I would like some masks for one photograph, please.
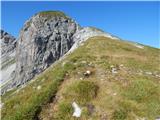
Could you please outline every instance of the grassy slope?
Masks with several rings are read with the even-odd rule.
[[[104,119],[123,120],[125,119],[130,120],[134,120],[137,118],[143,118],[154,119],[160,115],[160,92],[159,94],[160,86],[160,79],[156,75],[160,74],[159,59],[159,50],[157,49],[145,46],[143,50],[136,47],[132,44],[123,41],[113,40],[108,38],[100,37],[94,37],[89,39],[84,45],[80,47],[62,61],[58,62],[40,75],[32,82],[18,92],[16,91],[11,92],[2,97],[2,102],[5,102],[4,106],[2,110],[2,120],[29,120],[34,119],[38,116],[39,118],[52,119],[58,119],[63,120],[74,119],[72,116],[73,110],[70,104],[75,100],[83,109],[81,120],[91,119]],[[111,71],[111,64],[118,68],[117,74],[113,74]],[[93,71],[89,77],[86,77],[82,74],[87,70]],[[94,110],[92,112],[88,109],[88,105],[94,106]],[[41,89],[37,90],[37,86],[41,86]],[[147,72],[152,72],[152,75],[145,73]],[[56,95],[57,102],[53,99]]]

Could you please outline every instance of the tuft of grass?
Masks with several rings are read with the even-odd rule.
[[[119,109],[114,111],[113,115],[113,119],[116,120],[125,120],[127,117],[127,111],[125,109],[121,108],[119,108]]]
[[[76,81],[76,82],[71,84],[66,90],[64,93],[65,98],[67,99],[74,100],[81,104],[85,104],[95,98],[97,94],[98,88],[98,87],[94,82],[86,81]]]
[[[58,106],[58,110],[54,115],[54,119],[59,120],[68,120],[72,117],[73,109],[71,103],[66,101],[62,101]]]

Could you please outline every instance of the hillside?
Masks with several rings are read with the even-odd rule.
[[[2,110],[2,120],[73,120],[77,119],[81,120],[145,120],[143,119],[154,120],[159,117],[160,113],[160,67],[159,65],[160,61],[159,57],[160,53],[159,49],[154,48],[138,44],[101,36],[96,36],[90,38],[80,46],[72,52],[53,64],[42,73],[23,86],[12,90],[2,96],[2,103],[4,103]],[[76,118],[72,116],[74,110],[72,106],[73,101],[78,104],[82,111],[80,118]]]

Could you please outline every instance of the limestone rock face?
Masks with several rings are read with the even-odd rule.
[[[12,82],[12,86],[18,86],[23,84],[32,78],[37,74],[43,71],[67,52],[72,46],[74,42],[73,40],[73,36],[80,28],[80,27],[75,21],[68,17],[64,14],[60,12],[53,12],[47,11],[49,12],[42,12],[37,14],[27,21],[21,31],[18,40],[17,46],[16,61],[17,61],[16,68],[16,77],[13,83]]]
[[[15,59],[16,47],[16,41],[14,37],[6,32],[2,30],[1,31],[0,42],[1,46],[0,49],[1,53],[0,60],[1,61],[0,80],[1,86],[5,85],[5,83],[6,85],[8,81],[13,80],[15,71],[16,63]],[[2,93],[4,91],[2,90],[1,90]],[[3,89],[3,87],[1,88]]]
[[[107,33],[106,33],[99,29],[92,27],[85,27],[81,29],[75,33],[73,37],[74,39],[74,44],[71,49],[70,49],[68,53],[72,52],[73,51],[81,45],[83,45],[83,41],[84,43],[88,38],[96,36],[102,36],[107,37],[113,39],[120,39],[116,37]]]
[[[1,54],[2,56],[5,55],[10,52],[14,51],[16,47],[16,42],[14,37],[6,32],[2,30],[1,31],[1,36],[0,37],[1,41],[0,39],[1,47]]]

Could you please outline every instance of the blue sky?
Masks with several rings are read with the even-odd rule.
[[[4,0],[1,4],[1,28],[18,38],[19,30],[23,27],[25,21],[36,13],[40,11],[49,10],[59,10],[64,12],[78,22],[82,26],[94,26],[119,37],[123,39],[133,41],[152,46],[160,48],[160,20],[159,18],[160,14],[160,2],[131,2],[127,1],[123,2],[111,2],[107,1],[99,2],[88,2],[84,1],[78,2],[55,2],[57,1],[51,2],[48,1],[44,2],[35,2],[31,1],[25,2],[21,1],[17,2],[4,2]]]

